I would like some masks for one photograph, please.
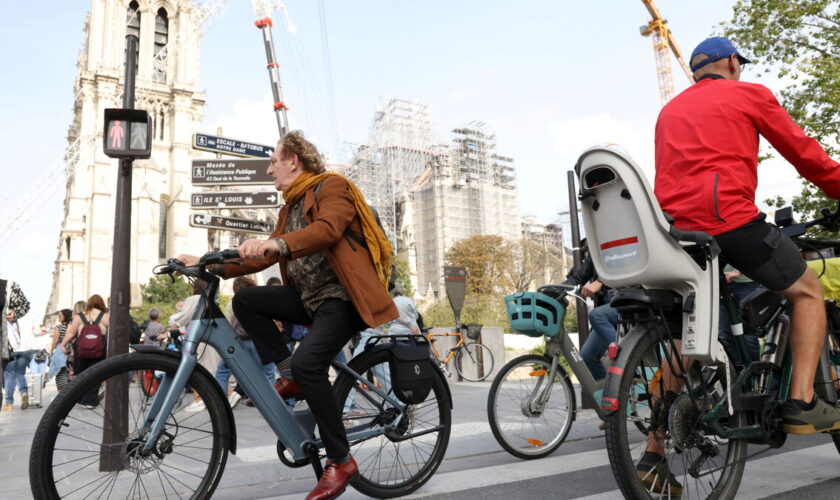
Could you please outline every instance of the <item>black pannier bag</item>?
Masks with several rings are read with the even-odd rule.
[[[780,308],[787,300],[779,293],[760,286],[746,297],[741,303],[741,316],[744,321],[755,328],[758,336],[763,336],[767,333],[780,309]],[[722,310],[720,314],[725,314]]]
[[[409,343],[397,342],[391,342],[389,352],[389,362],[393,392],[400,401],[407,404],[418,404],[424,402],[432,388],[434,369],[431,362],[429,348],[427,343],[417,343],[413,341]]]

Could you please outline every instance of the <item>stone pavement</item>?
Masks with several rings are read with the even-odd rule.
[[[276,457],[274,435],[255,409],[240,404],[235,410],[238,439],[238,455],[229,455],[227,466],[214,498],[240,500],[254,498],[302,498],[314,485],[314,475],[309,467],[294,469],[283,466]],[[472,383],[450,383],[454,401],[453,427],[446,457],[436,474],[445,479],[445,474],[478,467],[503,466],[514,458],[502,450],[493,438],[486,420],[486,400],[490,382]],[[34,433],[45,408],[20,409],[17,402],[11,412],[0,412],[0,468],[3,472],[3,498],[31,498],[28,475],[28,459]],[[568,441],[585,440],[599,437],[594,412],[582,411],[573,426]],[[57,393],[51,381],[44,390],[43,398],[46,407]],[[423,488],[417,492],[416,496],[433,493],[436,476]],[[366,498],[349,488],[343,498]]]

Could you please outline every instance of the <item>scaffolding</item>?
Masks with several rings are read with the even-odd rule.
[[[398,252],[401,246],[398,240],[400,220],[400,204],[411,190],[418,178],[437,154],[434,149],[434,138],[428,105],[416,101],[394,98],[379,108],[375,114],[367,144],[357,147],[351,167],[347,169],[347,175],[361,190],[370,205],[377,210],[387,235]]]

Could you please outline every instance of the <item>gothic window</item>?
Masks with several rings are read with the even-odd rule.
[[[164,140],[164,122],[165,114],[162,110],[160,114],[158,133],[158,137],[160,141]]]
[[[168,33],[169,25],[167,11],[163,8],[158,10],[155,21],[154,54],[156,61],[163,61],[164,64],[155,67],[153,75],[153,81],[159,83],[166,83],[166,66],[165,61],[167,54]]]
[[[159,203],[159,259],[165,259],[168,257],[167,240],[167,233],[168,213],[169,207],[167,197],[162,197]]]
[[[139,42],[140,35],[141,15],[139,9],[139,5],[136,1],[132,1],[129,5],[127,12],[127,22],[126,27],[127,31],[126,35],[133,35],[137,37]],[[137,63],[139,67],[139,43],[138,41],[137,50]]]

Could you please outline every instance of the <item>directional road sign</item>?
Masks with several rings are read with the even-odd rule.
[[[212,186],[221,185],[274,185],[274,179],[265,172],[269,163],[269,159],[232,159],[230,160],[192,160],[192,184]]]
[[[215,136],[199,133],[193,134],[193,149],[244,157],[269,158],[274,151],[274,147],[257,144],[239,140]]]
[[[190,213],[190,226],[217,229],[240,232],[267,234],[273,232],[273,225],[268,223],[235,218],[214,216],[207,214]]]
[[[225,192],[205,192],[193,193],[191,196],[191,208],[196,209],[248,208],[271,208],[279,206],[280,198],[277,192],[254,192],[229,191]]]

